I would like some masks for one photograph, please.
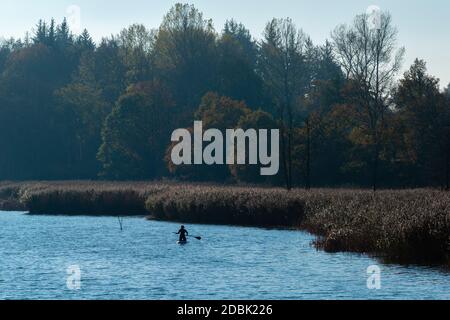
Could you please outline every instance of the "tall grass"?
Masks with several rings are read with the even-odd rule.
[[[304,211],[304,201],[293,193],[289,193],[281,189],[248,188],[238,187],[204,186],[189,186],[173,186],[148,197],[146,204],[147,208],[154,218],[164,220],[171,220],[191,222],[269,227],[293,227],[299,224]]]
[[[0,200],[19,201],[34,214],[63,214],[150,215],[153,219],[198,223],[224,224],[267,227],[285,227],[303,229],[317,235],[316,246],[329,252],[348,251],[374,254],[398,262],[436,263],[450,265],[450,193],[442,192],[430,189],[381,191],[376,193],[360,190],[315,190],[311,191],[295,190],[288,192],[282,189],[272,188],[241,187],[166,183],[131,183],[83,182],[50,182],[0,183]]]
[[[157,192],[163,185],[148,183],[112,183],[110,182],[72,181],[70,182],[32,182],[20,184],[8,184],[0,185],[0,193],[6,193],[8,189],[14,190],[14,192],[26,208],[33,214],[58,214],[73,215],[77,214],[90,215],[146,215],[145,200],[152,192]]]
[[[307,214],[300,227],[320,236],[315,245],[330,252],[347,251],[378,254],[397,262],[443,263],[450,266],[450,194],[432,190],[410,190],[408,191],[381,191],[376,193],[359,191],[315,191],[305,196]]]
[[[0,182],[0,210],[7,211],[26,211],[26,207],[20,200],[19,191],[21,187],[24,187],[25,183],[9,182]]]
[[[244,188],[234,187],[213,187],[203,186],[197,187],[175,186],[148,197],[147,208],[157,219],[209,223],[250,225],[257,226],[286,226],[306,230],[317,235],[316,246],[330,252],[346,251],[375,254],[397,262],[412,262],[446,264],[450,266],[450,193],[424,189],[418,190],[395,190],[377,192],[358,190],[315,190],[311,191],[295,190],[289,192],[279,189]]]

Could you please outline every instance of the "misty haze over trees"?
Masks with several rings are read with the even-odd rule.
[[[274,19],[268,22],[260,40],[256,41],[242,23],[229,20],[220,32],[194,6],[177,4],[167,14],[158,30],[149,30],[138,23],[96,44],[86,29],[79,37],[72,34],[65,21],[60,24],[40,21],[31,35],[19,40],[3,40],[0,45],[0,179],[20,180],[87,179],[136,180],[170,178],[199,181],[266,183],[291,187],[347,186],[377,187],[415,187],[424,186],[449,187],[450,165],[450,90],[440,91],[439,80],[427,73],[426,62],[418,59],[403,76],[399,75],[404,50],[397,45],[397,32],[390,15],[383,13],[379,30],[371,30],[366,15],[360,15],[349,25],[338,26],[324,45],[317,45],[289,19]],[[176,128],[192,128],[194,120],[202,120],[205,128],[247,128],[264,129],[279,128],[281,133],[280,172],[277,177],[261,177],[256,166],[174,166],[170,163],[171,133]]]

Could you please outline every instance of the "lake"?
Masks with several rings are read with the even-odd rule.
[[[333,254],[317,251],[311,244],[314,237],[305,232],[224,226],[186,225],[190,234],[204,237],[201,241],[192,238],[187,245],[181,246],[176,244],[179,224],[151,221],[147,221],[142,218],[125,218],[121,232],[117,218],[112,217],[58,216],[34,216],[21,213],[0,212],[0,299],[170,299],[410,299],[450,299],[450,272],[432,267],[388,265],[365,255],[343,253]],[[380,269],[380,289],[368,289],[368,267],[376,265]]]

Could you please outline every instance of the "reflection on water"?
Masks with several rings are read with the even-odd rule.
[[[74,217],[32,216],[16,213],[0,213],[0,299],[347,299],[450,299],[450,273],[433,268],[412,266],[384,265],[370,257],[352,254],[330,254],[316,251],[310,244],[314,237],[302,232],[219,226],[192,225],[187,228],[193,234],[203,236],[203,241],[193,239],[185,246],[176,245],[178,224],[148,221],[138,218],[125,218],[122,233],[116,217]],[[367,286],[367,267],[378,264],[381,270],[381,290],[369,290]]]

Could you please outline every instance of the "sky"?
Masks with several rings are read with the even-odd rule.
[[[45,0],[40,1],[30,0],[2,0],[0,6],[0,37],[23,37],[26,31],[31,31],[39,19],[49,20],[54,17],[58,23],[65,17],[74,16],[74,8],[79,8],[80,24],[75,24],[80,30],[86,27],[96,41],[105,36],[118,33],[121,29],[133,23],[141,23],[150,28],[157,28],[161,22],[164,15],[175,2],[184,2],[193,4],[204,13],[205,18],[212,18],[217,31],[221,31],[225,20],[232,18],[243,23],[251,32],[255,38],[260,38],[266,23],[274,17],[291,17],[298,27],[304,30],[316,44],[321,44],[329,37],[332,30],[338,25],[344,23],[351,23],[355,15],[366,12],[368,6],[375,5],[390,12],[399,32],[399,45],[406,47],[406,53],[403,70],[407,69],[416,58],[425,59],[431,74],[441,79],[442,88],[450,83],[450,1],[446,0],[325,0],[195,0],[188,1],[156,0]]]

